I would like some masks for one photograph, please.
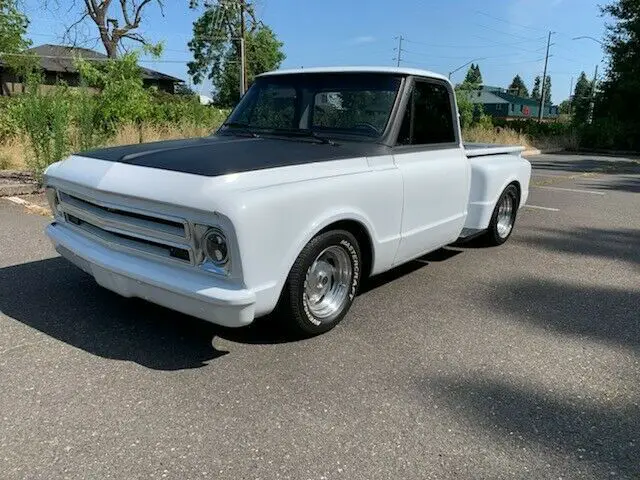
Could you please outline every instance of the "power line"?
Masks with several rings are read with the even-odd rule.
[[[532,40],[530,41],[536,40],[529,37],[525,37],[520,35],[510,33],[499,30],[480,24],[476,24],[478,27],[486,29],[493,32],[523,40]]]
[[[544,40],[544,36],[537,39],[527,40],[509,43],[496,43],[493,45],[455,45],[433,44],[426,42],[417,41],[408,39],[403,37],[403,42],[408,42],[408,43],[426,46],[432,48],[451,48],[455,49],[478,48],[493,48],[498,46],[503,47],[508,47],[528,43],[535,41],[540,41]],[[485,37],[480,37],[474,36],[475,38],[479,38],[485,40]],[[493,40],[487,40],[491,42]]]
[[[547,32],[543,29],[542,29],[521,24],[514,22],[498,17],[492,15],[485,12],[479,11],[481,10],[476,10],[475,13],[507,24],[535,31]]]

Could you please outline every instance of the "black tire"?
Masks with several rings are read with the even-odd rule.
[[[511,235],[512,234],[516,219],[520,200],[518,190],[514,184],[509,184],[505,189],[499,198],[494,209],[490,222],[489,227],[483,238],[484,242],[489,246],[499,246],[506,242]],[[511,202],[512,208],[510,217],[511,219],[511,227],[506,234],[500,232],[499,225],[499,214],[501,205],[508,201]]]
[[[279,302],[279,309],[284,321],[296,334],[304,336],[314,336],[328,331],[335,327],[346,315],[358,291],[362,273],[362,264],[360,247],[356,239],[350,232],[343,230],[334,230],[317,235],[302,250],[291,269],[289,274]],[[309,270],[318,257],[330,247],[337,247],[345,253],[344,259],[350,263],[351,275],[345,298],[341,301],[338,309],[328,317],[319,318],[310,310],[308,302],[305,298],[305,290]]]

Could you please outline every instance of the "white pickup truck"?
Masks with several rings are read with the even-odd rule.
[[[278,308],[282,318],[302,334],[313,335],[329,330],[346,315],[364,278],[388,270],[465,237],[482,234],[489,243],[500,245],[511,235],[518,210],[527,200],[531,168],[518,147],[462,144],[454,90],[446,77],[426,71],[403,68],[358,67],[277,71],[260,75],[222,126],[210,137],[108,148],[77,154],[50,166],[44,175],[48,198],[55,218],[46,231],[59,253],[94,277],[99,284],[126,297],[138,297],[223,326],[240,327]]]

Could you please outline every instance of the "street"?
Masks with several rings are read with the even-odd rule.
[[[531,156],[534,170],[529,206],[521,210],[512,238],[503,247],[451,246],[369,281],[343,323],[325,335],[302,341],[290,340],[272,315],[245,329],[229,331],[139,300],[124,299],[96,285],[93,279],[58,256],[42,232],[49,219],[0,198],[0,407],[0,470],[4,479],[101,478],[331,479],[566,478],[639,478],[640,470],[640,164],[603,157],[568,155]]]

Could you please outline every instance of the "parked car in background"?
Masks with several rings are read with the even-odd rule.
[[[309,336],[334,328],[348,311],[363,280],[463,238],[481,234],[493,245],[503,244],[511,235],[518,211],[527,201],[531,166],[521,155],[522,147],[463,145],[453,88],[445,76],[408,68],[357,67],[278,71],[260,75],[219,130],[209,137],[109,148],[77,154],[49,167],[44,178],[55,219],[46,230],[59,253],[93,276],[100,285],[128,297],[138,297],[224,326],[241,327],[278,308],[290,326]]]

